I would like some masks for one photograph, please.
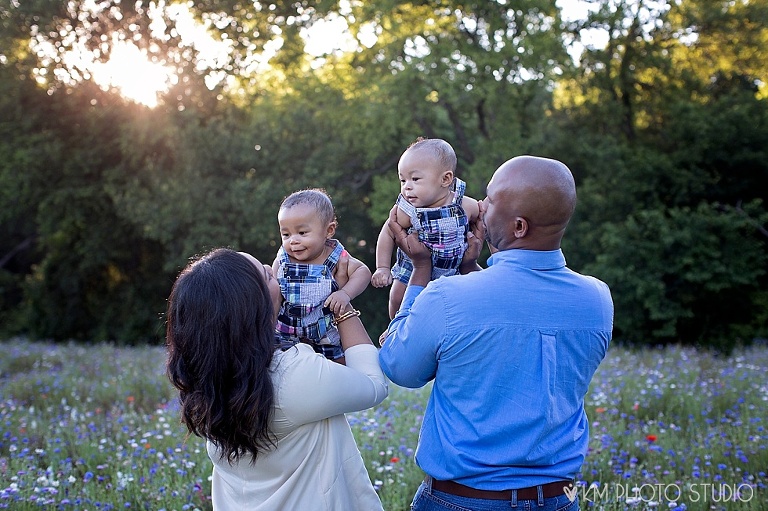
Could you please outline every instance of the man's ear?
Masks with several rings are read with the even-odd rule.
[[[528,221],[523,217],[515,217],[514,222],[513,233],[516,239],[524,238],[527,234],[529,227]]]
[[[447,171],[443,173],[441,180],[441,187],[448,187],[452,185],[454,180],[454,173],[451,171]]]

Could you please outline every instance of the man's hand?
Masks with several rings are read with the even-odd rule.
[[[417,232],[407,233],[405,229],[397,222],[397,205],[391,209],[388,222],[388,226],[393,236],[395,243],[412,261],[414,268],[418,266],[422,267],[429,266],[431,271],[431,253],[428,247],[420,241]]]
[[[469,230],[466,236],[467,248],[463,256],[460,268],[460,273],[464,274],[482,269],[477,262],[483,247],[486,233],[485,229],[485,225],[483,221],[485,211],[482,201],[478,201],[479,210],[479,214],[476,220],[469,225]]]
[[[389,220],[387,224],[393,236],[396,245],[410,258],[414,268],[409,281],[409,285],[426,286],[431,279],[432,269],[432,259],[430,249],[420,241],[417,232],[407,233],[403,227],[397,222],[397,206],[394,206],[390,212]]]

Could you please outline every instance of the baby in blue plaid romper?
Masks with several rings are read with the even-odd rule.
[[[273,263],[273,272],[279,284],[284,300],[278,313],[276,328],[276,337],[279,345],[283,350],[300,342],[308,343],[318,352],[329,358],[343,363],[343,353],[338,332],[333,322],[334,314],[338,316],[352,300],[366,289],[372,274],[365,264],[348,254],[341,243],[333,238],[337,224],[333,205],[327,193],[320,189],[309,189],[296,192],[286,197],[279,208],[278,217],[282,244]],[[337,265],[342,257],[349,262],[345,265]],[[347,272],[343,275],[338,274],[345,266]]]
[[[420,240],[431,250],[433,267],[432,279],[457,274],[466,246],[466,236],[469,224],[479,217],[478,201],[464,194],[465,182],[455,177],[457,158],[451,145],[443,139],[419,138],[406,149],[398,162],[398,174],[401,185],[401,192],[397,200],[397,222],[409,232],[418,231]],[[413,268],[411,260],[398,248],[395,267],[391,267],[391,258],[395,245],[393,237],[385,222],[379,235],[376,250],[376,270],[372,276],[371,281],[374,287],[384,287],[391,284],[389,303],[389,315],[392,319],[399,308]]]

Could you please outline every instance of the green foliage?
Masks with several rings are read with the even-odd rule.
[[[753,199],[766,197],[765,191],[768,187],[768,112],[765,100],[757,100],[755,88],[736,77],[719,76],[714,78],[710,88],[711,95],[705,103],[689,102],[670,105],[668,119],[652,140],[661,151],[668,154],[676,167],[686,169],[692,188],[685,190],[684,198],[690,205],[698,200],[719,201],[731,205]]]
[[[252,141],[245,135],[233,135],[244,122],[244,117],[230,108],[204,117],[201,112],[188,109],[170,118],[161,112],[137,111],[135,116],[126,122],[121,137],[121,148],[127,156],[110,169],[107,190],[123,220],[133,225],[147,238],[164,247],[164,270],[173,274],[183,267],[188,258],[216,246],[242,247],[246,236],[264,235],[264,222],[254,222],[265,199],[255,192],[257,173],[252,169],[256,155]],[[250,202],[243,201],[248,195]]]
[[[683,342],[714,345],[730,351],[737,342],[750,342],[751,338],[739,338],[738,331],[745,331],[747,326],[762,334],[768,325],[754,323],[755,317],[750,306],[761,289],[759,282],[765,278],[768,257],[751,224],[737,212],[703,204],[694,209],[686,208],[639,210],[627,216],[623,221],[604,225],[598,245],[601,250],[593,263],[585,266],[585,272],[599,275],[611,286],[616,306],[615,325],[617,338],[638,342],[653,339],[658,342]]]
[[[104,192],[105,169],[122,158],[115,146],[122,102],[119,98],[83,87],[68,96],[49,96],[37,89],[7,88],[16,93],[3,99],[3,109],[7,114],[2,128],[9,134],[0,145],[0,152],[9,155],[0,164],[0,178],[4,183],[1,222],[9,234],[3,241],[2,295],[9,308],[3,307],[4,333],[27,332],[37,337],[61,339],[76,338],[119,339],[130,342],[158,338],[157,312],[164,298],[163,283],[156,279],[159,252],[150,240],[143,240],[132,228],[117,218],[112,203]],[[146,270],[155,278],[145,278]]]
[[[766,163],[758,163],[753,148],[738,152],[752,137],[731,141],[731,152],[737,160],[747,157],[754,162],[750,173],[741,164],[733,170],[742,177],[733,179],[722,171],[733,167],[701,156],[723,146],[713,134],[709,144],[700,140],[701,148],[689,143],[664,155],[650,149],[633,149],[625,144],[611,144],[604,140],[574,153],[574,173],[581,179],[577,212],[564,242],[571,266],[604,279],[611,287],[616,307],[615,324],[617,338],[639,343],[680,342],[716,346],[729,352],[736,344],[766,335],[766,321],[759,305],[766,280],[766,211],[758,190],[765,184]],[[705,132],[715,128],[704,123],[698,131]]]
[[[35,248],[36,233],[35,226],[36,208],[45,193],[45,180],[40,177],[49,163],[56,144],[55,133],[42,127],[46,112],[44,108],[30,109],[30,105],[45,105],[46,97],[43,91],[18,83],[12,69],[0,66],[0,230],[3,234],[0,238],[0,317],[0,329],[10,331],[24,324],[24,318],[19,316],[17,307],[23,298],[22,286],[30,265],[39,260],[39,254]]]

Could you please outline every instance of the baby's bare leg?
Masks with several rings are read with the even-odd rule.
[[[394,318],[394,316],[399,309],[402,302],[407,285],[396,279],[392,282],[389,299],[389,314],[390,320]]]

